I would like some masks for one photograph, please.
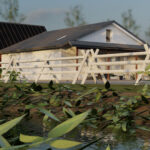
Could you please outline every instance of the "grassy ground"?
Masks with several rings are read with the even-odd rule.
[[[138,86],[130,85],[111,85],[111,88],[107,89],[104,85],[97,85],[93,84],[81,85],[75,84],[77,85],[65,84],[29,84],[9,83],[5,84],[0,82],[0,118],[6,121],[21,115],[27,114],[26,119],[22,123],[20,130],[25,134],[42,135],[42,122],[44,114],[40,111],[39,111],[38,107],[43,108],[47,110],[51,110],[51,114],[52,113],[62,121],[68,119],[73,113],[78,114],[87,110],[90,109],[92,110],[92,117],[95,119],[97,126],[102,123],[97,121],[97,119],[107,121],[103,115],[107,113],[108,115],[112,116],[116,103],[120,107],[120,99],[125,96],[127,100],[123,100],[122,103],[126,108],[121,110],[114,110],[119,111],[118,113],[129,114],[134,118],[136,114],[142,111],[142,115],[147,116],[147,122],[143,119],[137,120],[134,121],[138,124],[150,125],[150,105],[146,104],[148,100],[141,100],[141,93],[143,89],[143,85]],[[134,109],[133,115],[128,109],[128,105],[131,105],[131,110]],[[139,96],[136,100],[132,97]],[[125,120],[130,123],[130,119]],[[147,90],[150,91],[150,85]],[[127,99],[130,97],[134,99]]]

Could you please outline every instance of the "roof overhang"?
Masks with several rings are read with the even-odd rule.
[[[93,42],[77,41],[71,41],[69,42],[71,46],[76,46],[77,48],[84,49],[97,49],[109,51],[114,51],[125,52],[129,51],[134,52],[138,52],[145,51],[144,46],[134,45],[121,44],[111,43],[103,43]]]
[[[140,52],[145,51],[144,46],[134,45],[121,44],[111,43],[103,43],[93,42],[77,41],[68,41],[70,42],[63,44],[65,45],[60,45],[62,44],[55,46],[56,45],[49,47],[42,47],[38,48],[38,47],[34,49],[21,49],[23,50],[17,49],[16,50],[9,52],[11,51],[2,50],[1,49],[0,54],[8,54],[13,53],[30,52],[36,51],[49,50],[55,50],[66,49],[66,50],[71,47],[76,47],[80,49],[86,49],[84,50],[91,49],[99,49],[104,52],[102,53],[113,52],[121,52],[119,53],[128,52]]]

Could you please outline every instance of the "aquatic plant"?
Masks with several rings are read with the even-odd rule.
[[[42,144],[48,144],[52,147],[59,149],[64,149],[69,148],[80,145],[82,143],[74,141],[66,140],[62,139],[58,139],[72,130],[76,127],[81,123],[82,123],[84,119],[88,116],[89,112],[90,111],[87,111],[79,115],[77,115],[70,119],[58,125],[50,131],[49,130],[48,137],[46,137],[32,136],[20,134],[20,141],[26,144],[22,145],[16,146],[11,146],[8,142],[2,135],[8,131],[21,121],[24,117],[25,115],[22,116],[7,122],[1,125],[0,126],[0,146],[2,147],[1,150],[11,150],[23,148],[36,147]],[[46,114],[48,113],[44,111],[45,115]]]

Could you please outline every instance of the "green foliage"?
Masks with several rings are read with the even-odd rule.
[[[122,13],[121,18],[122,16],[122,22],[124,27],[132,32],[137,35],[138,35],[138,33],[140,26],[139,26],[136,24],[136,20],[134,18],[132,14],[132,10],[130,9],[126,12]]]
[[[11,129],[15,126],[23,119],[25,115],[24,115],[20,117],[18,117],[1,125],[0,126],[0,146],[3,148],[8,148],[12,146],[8,143],[8,142],[2,135],[9,131]]]
[[[56,140],[52,142],[51,141],[51,145],[50,143],[51,147],[53,147],[59,149],[68,149],[79,145],[82,143],[79,142],[67,140]]]
[[[146,38],[147,37],[148,42],[149,44],[150,36],[150,28],[149,26],[146,32],[145,33]]]
[[[137,126],[136,120],[140,118],[145,121],[150,120],[150,116],[148,115],[144,116],[142,112],[137,113],[137,109],[141,107],[149,104],[149,89],[147,85],[145,85],[140,93],[138,93],[138,96],[120,96],[120,92],[117,91],[112,88],[113,87],[109,82],[101,89],[97,87],[91,88],[85,86],[81,87],[82,91],[71,89],[71,85],[55,85],[51,83],[49,88],[42,86],[42,90],[35,90],[38,85],[34,83],[31,87],[30,84],[25,84],[21,85],[17,84],[13,84],[11,87],[14,91],[9,92],[9,87],[2,90],[0,90],[5,92],[5,96],[3,96],[2,100],[4,105],[12,100],[14,105],[15,100],[19,100],[18,92],[22,95],[24,94],[23,98],[20,101],[26,104],[26,108],[25,112],[29,111],[28,117],[32,119],[32,112],[36,112],[40,116],[44,115],[43,122],[43,127],[44,135],[49,132],[49,137],[31,136],[23,135],[27,133],[20,135],[20,140],[26,144],[20,146],[24,147],[28,146],[33,147],[37,146],[41,144],[49,144],[52,148],[52,143],[54,144],[53,147],[57,148],[57,143],[54,138],[59,138],[63,136],[72,130],[81,123],[81,127],[97,128],[99,131],[103,131],[108,128],[111,128],[113,132],[119,131],[125,133],[123,134],[134,132],[135,129],[150,131],[146,124]],[[11,142],[6,140],[4,137],[0,137],[0,145],[8,147],[9,143],[12,145],[16,145]],[[86,108],[91,108],[90,112],[82,113]],[[75,141],[67,141],[73,145]],[[87,113],[89,114],[85,121],[85,117]],[[58,125],[59,122],[64,122],[61,124]],[[30,115],[30,109],[34,109],[32,110]],[[30,99],[31,96],[34,99]],[[129,90],[132,88],[128,88]],[[59,114],[61,114],[59,118]],[[64,120],[69,119],[66,121]],[[94,141],[90,142],[93,143]],[[5,98],[5,104],[4,102]]]
[[[41,85],[37,85],[36,83],[32,83],[31,86],[30,86],[33,91],[41,91],[43,89]]]
[[[14,22],[22,22],[24,21],[26,17],[22,14],[19,13],[19,5],[18,0],[1,0],[0,3],[0,15],[5,21]]]
[[[88,116],[89,112],[88,110],[87,112],[83,113],[72,118],[58,125],[50,131],[49,130],[48,138],[41,137],[37,136],[30,136],[21,134],[20,137],[20,141],[24,143],[33,143],[29,146],[32,147],[34,147],[39,145],[43,143],[49,143],[50,145],[50,146],[61,149],[69,148],[82,144],[79,142],[64,140],[54,140],[54,138],[60,137],[66,134],[71,131],[81,123],[82,123],[87,116]]]
[[[17,81],[18,76],[19,78],[20,72],[17,72],[13,70],[14,71],[8,71],[7,73],[9,76],[10,83],[11,82]]]
[[[58,122],[60,122],[60,120],[53,114],[49,111],[45,109],[41,108],[38,108],[40,112],[44,113],[46,115],[52,119]]]
[[[150,76],[150,65],[146,66],[146,67],[144,71],[138,72],[138,74],[142,74]]]
[[[77,98],[75,100],[76,102],[82,99],[83,97],[95,92],[96,90],[97,92],[97,87],[95,87],[91,89],[81,95]]]
[[[49,132],[48,138],[36,136],[30,136],[22,134],[20,134],[20,138],[19,138],[21,142],[29,144],[27,145],[20,145],[15,147],[11,146],[8,142],[2,135],[12,128],[22,120],[25,115],[24,115],[13,120],[7,122],[1,125],[0,126],[0,145],[2,148],[9,149],[17,149],[19,148],[28,146],[29,147],[34,147],[39,145],[43,143],[49,143],[51,147],[57,148],[58,149],[62,149],[69,148],[77,146],[81,144],[82,143],[68,140],[54,140],[54,138],[63,136],[65,134],[69,132],[79,125],[79,124],[83,122],[83,121],[87,116],[89,112],[88,110],[87,112],[83,113],[72,118],[58,125]],[[46,111],[42,109],[42,110],[44,113],[50,115]],[[28,143],[32,143],[31,145]]]
[[[49,132],[48,136],[52,138],[60,137],[61,136],[69,132],[79,125],[82,121],[83,122],[84,119],[88,116],[89,112],[88,110],[87,112],[83,113],[72,118],[68,120],[57,126]]]
[[[60,106],[60,98],[59,100],[58,96],[54,95],[50,98],[49,104],[50,102],[50,105],[55,106],[55,107]]]
[[[67,26],[69,27],[73,27],[82,25],[86,24],[86,23],[83,16],[81,10],[82,12],[82,9],[80,5],[76,5],[76,6],[70,9],[70,11],[66,12],[66,16],[64,21]]]
[[[106,149],[107,150],[111,150],[109,144]]]
[[[44,138],[37,136],[30,136],[22,134],[20,134],[20,138],[19,138],[21,142],[26,143],[31,143],[40,141],[44,139]]]
[[[23,119],[25,115],[22,116],[7,122],[1,125],[0,126],[0,135],[2,135],[7,132],[12,128],[15,126],[17,125],[15,124],[17,124]]]
[[[56,89],[52,86],[54,85],[52,80],[51,80],[48,85],[49,88],[53,90],[54,90]]]
[[[70,109],[65,109],[67,108],[63,107],[63,112],[66,116],[70,118],[75,116],[74,112]]]
[[[5,147],[11,147],[11,146],[8,142],[4,137],[0,135],[0,146],[4,148]]]

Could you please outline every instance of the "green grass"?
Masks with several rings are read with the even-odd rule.
[[[97,87],[101,89],[105,88],[105,85],[99,84],[87,84],[83,85],[77,84],[74,85],[70,84],[54,84],[54,87],[59,88],[57,87],[64,86],[69,87],[71,89],[77,91],[81,91],[83,92],[88,90],[94,87]],[[111,85],[111,88],[119,92],[130,92],[128,91],[133,92],[140,92],[144,86],[145,85],[136,85],[138,86],[132,85]],[[47,88],[47,85],[49,84],[40,84],[44,87]],[[149,88],[150,90],[150,85]]]
[[[87,84],[83,85],[77,84],[74,85],[70,84],[54,84],[55,89],[56,88],[60,88],[58,87],[64,86],[70,89],[71,90],[79,91],[83,92],[88,90],[94,87],[97,87],[101,89],[105,88],[105,85],[101,84]],[[138,86],[132,85],[113,85],[112,83],[111,88],[119,92],[140,92],[144,86],[145,85],[136,85]],[[6,87],[10,85],[12,84],[10,83],[4,83],[0,82],[0,87]],[[48,83],[41,83],[40,86],[41,84],[43,88],[47,88],[48,87]],[[20,86],[23,86],[23,84],[21,83],[14,83],[17,84]],[[25,84],[28,85],[30,85],[30,83]],[[150,85],[149,88],[150,90]]]

